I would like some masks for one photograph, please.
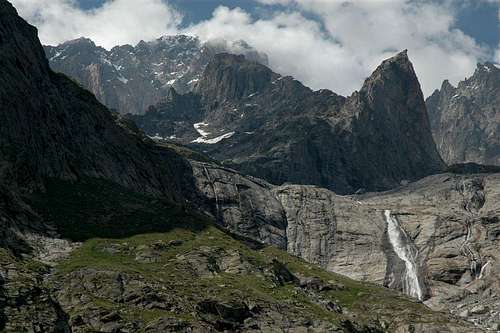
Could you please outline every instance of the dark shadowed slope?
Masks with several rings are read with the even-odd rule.
[[[360,189],[383,190],[398,186],[401,181],[412,181],[442,170],[444,165],[436,149],[432,138],[424,101],[418,80],[405,51],[383,62],[366,82],[361,90],[346,99],[327,90],[313,91],[290,77],[282,77],[261,64],[246,60],[241,56],[220,54],[208,65],[193,94],[166,100],[151,109],[144,115],[132,118],[151,135],[189,144],[228,165],[276,184],[288,182],[319,185],[343,193],[351,193]],[[191,108],[176,107],[176,100],[192,98]]]

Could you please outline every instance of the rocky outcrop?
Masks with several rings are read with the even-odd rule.
[[[196,203],[214,217],[217,223],[236,235],[247,237],[254,240],[286,249],[286,223],[285,213],[280,203],[271,193],[271,185],[263,181],[214,164],[192,161],[193,170],[197,187],[202,196],[202,202]]]
[[[166,97],[160,102],[154,106],[150,106],[144,115],[127,115],[128,119],[133,121],[144,131],[157,140],[183,138],[189,137],[194,138],[198,137],[198,133],[192,124],[200,123],[203,116],[201,109],[201,102],[199,96],[195,95],[191,92],[183,95],[179,94],[171,87]],[[164,133],[168,133],[168,137],[163,137]]]
[[[256,51],[243,41],[229,43],[223,40],[216,40],[203,43],[196,37],[181,35],[176,36],[165,36],[153,41],[147,42],[142,41],[135,46],[128,45],[116,46],[109,51],[101,47],[96,46],[94,42],[89,39],[83,38],[66,42],[57,46],[45,46],[45,50],[52,69],[70,76],[94,94],[98,100],[108,107],[121,113],[142,114],[150,106],[159,102],[168,95],[170,87],[174,87],[178,91],[184,93],[191,91],[200,78],[204,69],[215,54],[222,52],[233,52],[239,54],[244,54],[251,59],[267,64],[267,56]]]
[[[461,175],[443,174],[429,177],[396,190],[375,194],[339,196],[324,189],[291,185],[276,188],[272,191],[282,203],[287,215],[287,231],[289,252],[333,271],[361,281],[371,281],[404,291],[415,297],[421,297],[432,309],[446,309],[471,321],[484,328],[495,329],[500,319],[498,309],[500,304],[499,277],[498,272],[500,265],[496,254],[499,248],[500,208],[499,204],[500,174]],[[391,239],[391,230],[400,227],[398,240]],[[295,230],[303,230],[298,237]],[[311,230],[316,230],[313,238]]]
[[[449,164],[472,162],[489,165],[500,165],[500,113],[498,106],[500,102],[500,69],[492,63],[478,64],[473,76],[459,83],[457,87],[453,87],[448,81],[444,81],[440,90],[436,90],[426,101],[434,137],[437,146],[444,160]]]
[[[365,285],[335,274],[325,272],[274,248],[250,249],[217,229],[210,228],[196,233],[185,231],[143,236],[117,240],[97,240],[90,244],[85,244],[60,266],[48,282],[54,291],[54,297],[68,314],[66,321],[74,332],[86,332],[90,330],[108,332],[124,331],[175,332],[179,331],[200,332],[234,331],[241,332],[270,331],[367,332],[480,332],[464,321],[452,318],[443,313],[431,312],[423,305],[383,288]],[[157,260],[137,263],[137,251],[143,252],[146,247],[158,254]],[[355,299],[361,294],[366,296],[359,302]],[[120,265],[115,261],[120,257]]]
[[[318,264],[327,268],[330,259],[335,256],[336,246],[335,238],[337,234],[336,208],[335,196],[328,190],[310,186],[289,185],[283,188],[279,188],[273,189],[273,193],[283,206],[286,216],[287,228],[286,232],[287,240],[287,249],[289,253],[296,255],[310,262]]]
[[[48,274],[48,268],[33,261],[20,262],[4,249],[0,249],[0,330],[4,332],[51,332],[64,333],[71,332],[67,319],[67,315],[52,295],[50,295],[48,288],[42,283],[41,274]]]
[[[152,113],[133,118],[149,135],[190,145],[228,166],[248,174],[265,179],[274,184],[294,183],[319,185],[342,193],[352,193],[359,190],[382,190],[392,188],[405,181],[412,181],[442,170],[444,166],[432,139],[424,101],[416,75],[406,53],[402,52],[382,64],[365,83],[362,89],[346,99],[327,90],[313,91],[290,77],[282,77],[259,63],[246,60],[243,56],[220,54],[208,65],[195,90],[201,104],[197,113],[187,108],[187,115],[180,121],[177,116],[183,112],[176,109],[173,103],[165,103],[154,108]],[[185,126],[190,123],[195,130],[187,131]]]

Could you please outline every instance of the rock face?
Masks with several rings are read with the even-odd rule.
[[[0,132],[0,146],[1,158],[0,185],[3,189],[0,204],[2,208],[1,245],[9,247],[16,246],[19,251],[24,251],[27,247],[17,238],[20,230],[53,232],[48,226],[40,224],[38,216],[32,212],[22,195],[44,189],[46,180],[50,178],[62,179],[77,182],[88,177],[107,180],[139,193],[154,195],[172,201],[182,203],[184,188],[194,188],[189,164],[181,157],[168,149],[159,149],[132,124],[111,113],[90,94],[63,75],[52,72],[37,37],[36,29],[29,25],[18,16],[14,8],[3,0],[0,7],[0,93],[0,102],[2,106]]]
[[[499,214],[500,174],[459,175],[444,174],[429,177],[400,189],[382,193],[350,196],[339,196],[324,189],[308,186],[289,185],[276,188],[272,191],[283,204],[287,218],[288,251],[311,262],[319,264],[331,271],[346,275],[357,280],[374,282],[404,291],[422,300],[433,309],[447,309],[485,328],[494,328],[500,319],[499,262],[496,254],[500,247],[499,231],[500,225]],[[396,233],[396,241],[392,235],[395,227],[399,229]]]
[[[89,93],[78,86],[64,76],[51,71],[36,34],[36,29],[26,24],[15,12],[11,6],[3,2],[1,9],[2,21],[0,25],[0,75],[2,79],[0,86],[0,102],[2,106],[0,133],[0,145],[2,152],[2,168],[0,179],[2,183],[15,183],[20,186],[27,186],[45,177],[53,177],[76,180],[85,177],[104,178],[138,191],[174,196],[180,185],[177,177],[173,178],[173,172],[183,174],[183,159],[172,152],[171,160],[159,158],[160,154],[151,142],[126,122],[113,115]]]
[[[440,90],[436,90],[426,101],[434,137],[439,151],[444,160],[449,164],[473,162],[488,165],[500,165],[500,111],[498,107],[500,103],[500,69],[491,63],[478,64],[476,71],[471,77],[459,83],[457,87],[453,87],[448,81],[444,81]]]
[[[330,259],[335,256],[337,229],[335,196],[328,190],[315,187],[307,186],[290,185],[283,188],[272,189],[274,194],[282,204],[286,214],[287,228],[286,232],[287,240],[287,251],[308,261],[327,267]]]
[[[150,106],[157,103],[168,94],[170,87],[174,87],[178,91],[184,93],[191,91],[208,63],[217,52],[232,52],[243,54],[252,59],[267,64],[267,56],[256,51],[243,41],[230,43],[220,40],[203,43],[196,37],[179,35],[177,36],[165,36],[151,42],[142,41],[134,47],[130,45],[117,46],[108,51],[101,47],[96,46],[94,42],[86,38],[82,38],[64,43],[57,46],[45,46],[45,50],[52,69],[65,74],[73,78],[94,94],[98,100],[110,108],[122,113],[142,114]]]
[[[271,185],[259,179],[243,175],[232,170],[209,163],[192,161],[193,171],[197,186],[204,199],[204,203],[199,203],[200,206],[205,206],[207,210],[215,218],[218,223],[233,233],[242,236],[281,248],[286,249],[286,223],[285,213],[280,203],[271,193]]]
[[[339,193],[352,193],[360,189],[383,190],[397,186],[402,181],[411,181],[442,170],[443,164],[432,139],[424,102],[418,81],[405,51],[396,56],[383,62],[366,82],[361,90],[346,98],[325,90],[315,92],[290,77],[282,77],[259,63],[246,60],[243,56],[220,54],[208,65],[193,94],[185,97],[194,100],[190,105],[200,103],[198,111],[193,108],[177,109],[174,102],[167,101],[152,108],[143,116],[132,117],[149,135],[188,144],[229,166],[251,175],[265,179],[274,184],[281,184],[286,182],[317,185],[332,189]]]

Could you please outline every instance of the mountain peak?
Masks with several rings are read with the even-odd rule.
[[[375,95],[379,95],[384,98],[391,96],[395,99],[407,99],[412,93],[412,100],[424,103],[423,96],[420,85],[412,64],[407,53],[407,49],[394,56],[383,61],[365,82],[360,92],[365,94],[371,98],[375,98]]]
[[[96,45],[94,41],[88,38],[84,37],[80,37],[75,39],[67,41],[59,45],[67,46],[68,45],[88,45],[94,47],[96,47]]]
[[[483,73],[499,72],[500,70],[500,68],[498,67],[494,64],[490,62],[486,62],[482,63],[478,63],[474,74]]]
[[[405,65],[410,64],[411,66],[411,62],[408,55],[408,50],[406,49],[389,58],[384,60],[380,66],[378,67],[381,67],[388,64],[393,64],[395,63],[401,65]]]
[[[222,53],[216,55],[206,68],[197,89],[206,100],[212,100],[216,102],[221,102],[227,100],[236,100],[248,95],[258,92],[266,88],[270,84],[273,73],[269,68],[257,62],[247,60],[244,55],[235,55],[226,53]]]
[[[443,92],[447,92],[452,91],[456,89],[449,81],[450,80],[446,80],[448,79],[444,80],[441,86],[441,89],[439,89]]]
[[[2,63],[0,70],[0,104],[2,108],[0,131],[0,143],[3,153],[1,159],[0,184],[13,183],[17,186],[35,188],[43,183],[45,177],[75,180],[90,177],[106,179],[142,193],[170,196],[172,187],[169,183],[173,180],[158,170],[159,158],[154,157],[153,148],[135,134],[131,134],[116,122],[116,118],[103,106],[99,104],[93,95],[80,87],[65,76],[51,71],[43,49],[37,37],[37,30],[22,19],[8,2],[0,0],[0,52]]]

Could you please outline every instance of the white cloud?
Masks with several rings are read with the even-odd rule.
[[[162,35],[176,33],[182,18],[180,14],[174,10],[165,2],[161,0],[120,0],[108,1],[101,7],[94,10],[86,11],[80,9],[74,0],[10,0],[22,16],[39,29],[40,38],[44,44],[57,44],[67,40],[78,38],[83,36],[91,39],[99,45],[109,48],[119,44],[130,43],[134,44],[143,39],[147,40],[156,38]]]
[[[425,94],[429,94],[441,84],[442,80],[447,79],[454,83],[473,73],[477,61],[485,57],[487,52],[479,47],[473,39],[454,28],[454,13],[449,3],[438,4],[424,1],[388,0],[350,0],[259,0],[265,4],[280,4],[288,6],[285,10],[266,19],[254,20],[246,13],[239,9],[218,8],[211,19],[190,28],[191,31],[207,39],[217,37],[232,39],[243,39],[269,55],[271,67],[275,70],[284,74],[291,74],[314,89],[327,88],[342,94],[349,94],[354,90],[360,88],[363,81],[375,68],[384,59],[403,49],[408,49]],[[315,15],[320,20],[311,20],[310,14]]]
[[[282,74],[292,75],[314,89],[327,88],[345,95],[361,87],[363,81],[383,59],[391,56],[402,49],[408,49],[424,91],[427,96],[447,78],[454,84],[473,72],[477,61],[486,56],[487,52],[479,47],[473,39],[454,28],[454,0],[442,0],[439,5],[434,1],[384,0],[257,0],[263,4],[283,5],[279,10],[266,13],[265,18],[255,18],[239,8],[231,9],[221,6],[214,11],[212,18],[184,29],[179,28],[182,19],[181,15],[163,0],[108,0],[104,6],[91,11],[80,10],[74,0],[13,0],[21,15],[38,27],[42,43],[55,44],[82,36],[93,39],[97,44],[109,48],[118,44],[135,44],[141,39],[150,40],[166,34],[184,33],[197,34],[203,39],[223,38],[230,41],[243,39],[259,50],[268,54],[272,69]]]

